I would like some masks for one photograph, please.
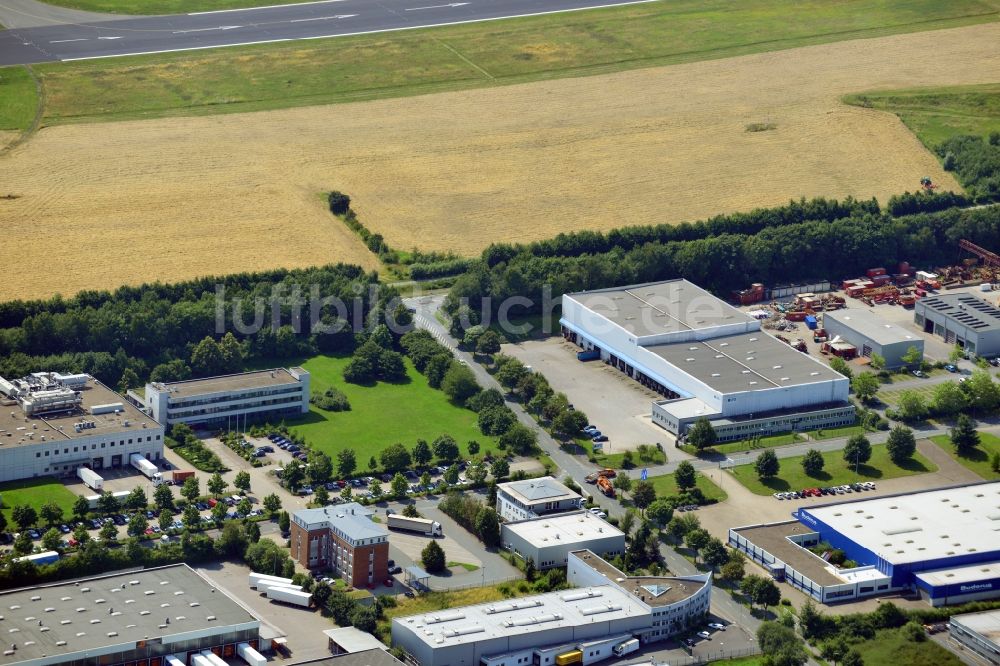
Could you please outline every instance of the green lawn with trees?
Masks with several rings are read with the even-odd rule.
[[[858,481],[876,481],[937,471],[936,466],[920,454],[915,452],[913,458],[899,466],[891,462],[885,445],[873,445],[871,457],[867,463],[861,463],[856,474],[854,461],[847,462],[842,451],[821,452],[824,462],[823,469],[814,477],[807,476],[802,467],[802,456],[779,459],[780,470],[776,476],[759,479],[754,464],[741,465],[730,470],[734,477],[755,494],[765,495],[780,491],[799,490],[806,488],[841,485]]]
[[[993,480],[1000,479],[1000,472],[993,470],[992,460],[994,456],[1000,457],[1000,437],[987,433],[979,432],[980,442],[978,446],[958,452],[953,444],[950,436],[946,435],[933,436],[929,439],[964,466],[987,480]]]
[[[55,123],[249,111],[402,96],[592,74],[718,58],[846,40],[996,21],[1000,0],[845,0],[835,3],[819,0],[677,0],[595,10],[418,30],[320,40],[35,66],[46,88],[45,123]],[[200,7],[221,8],[255,0],[56,0],[79,8],[124,11],[197,11]]]
[[[426,377],[415,370],[411,361],[405,358],[406,380],[394,383],[379,382],[371,386],[346,383],[343,378],[343,371],[350,361],[351,357],[317,356],[306,360],[303,367],[311,373],[311,391],[321,393],[331,387],[345,393],[352,410],[343,412],[326,412],[312,405],[309,415],[300,420],[287,422],[291,430],[303,436],[314,450],[321,451],[334,458],[339,451],[349,449],[356,451],[358,471],[367,470],[368,460],[390,445],[399,442],[411,449],[419,438],[431,442],[443,434],[450,434],[458,443],[463,456],[468,454],[468,441],[479,441],[481,455],[494,447],[496,439],[482,434],[477,426],[477,415],[468,409],[451,403],[442,391],[431,388]]]
[[[678,486],[677,485],[675,476],[673,473],[664,475],[651,477],[647,480],[651,482],[656,492],[656,497],[668,497],[679,494]],[[721,502],[727,499],[727,494],[717,485],[712,480],[700,473],[696,473],[696,482],[695,487],[699,488],[706,499],[713,500]]]
[[[894,666],[900,664],[908,666],[960,666],[963,662],[951,652],[930,640],[916,642],[909,639],[902,628],[884,629],[877,631],[874,639],[862,641],[852,646],[861,656],[865,666]]]
[[[8,530],[15,529],[11,514],[13,507],[25,505],[33,508],[37,513],[45,503],[53,502],[63,510],[65,518],[69,519],[73,511],[73,506],[78,496],[66,488],[62,483],[51,477],[38,477],[40,478],[24,479],[0,484],[0,497],[3,503],[2,511],[8,522]]]

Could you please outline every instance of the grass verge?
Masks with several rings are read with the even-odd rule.
[[[644,467],[652,465],[659,465],[666,462],[666,457],[664,453],[655,447],[655,445],[651,445],[642,457],[637,451],[631,451],[632,459],[631,467],[627,469],[631,475],[640,471]],[[597,464],[601,467],[616,469],[626,469],[624,464],[625,452],[608,454],[598,453],[593,454]]]
[[[706,476],[698,472],[696,475],[696,487],[701,490],[706,499],[720,502],[725,500],[728,496],[722,489]],[[652,483],[658,497],[666,497],[679,494],[673,473],[659,476],[651,477],[648,480]]]
[[[469,572],[473,572],[479,570],[479,566],[467,563],[461,562],[449,561],[446,565],[450,568],[460,567]]]
[[[997,21],[1000,0],[842,0],[834,4],[823,0],[677,0],[624,7],[354,37],[42,65],[37,67],[47,91],[45,123],[55,123],[249,111],[404,96],[689,62],[847,40]],[[63,0],[67,2],[101,2],[123,7],[141,0]]]
[[[483,436],[478,429],[475,413],[451,403],[444,393],[429,386],[425,377],[415,370],[406,358],[407,380],[399,383],[378,383],[373,386],[361,386],[344,382],[342,373],[350,357],[317,356],[307,360],[303,367],[311,373],[311,390],[319,393],[332,386],[346,394],[352,410],[344,412],[326,412],[315,407],[303,419],[288,421],[288,425],[307,439],[312,447],[334,457],[340,450],[349,449],[355,450],[359,470],[367,469],[368,459],[393,443],[400,442],[411,448],[418,438],[431,442],[444,433],[454,437],[464,455],[468,454],[467,443],[472,440],[479,441],[483,455],[495,445],[495,438]]]
[[[984,85],[912,89],[883,92],[872,92],[850,95],[843,98],[846,103],[895,113],[909,129],[931,150],[952,136],[966,134],[985,136],[994,131],[1000,131],[1000,83]]]
[[[864,641],[852,646],[861,656],[866,666],[891,666],[904,663],[908,666],[959,666],[963,663],[953,654],[933,641],[913,642],[904,637],[901,629],[879,630],[873,640]]]
[[[871,458],[868,463],[859,465],[855,474],[855,463],[844,461],[841,450],[822,453],[825,462],[824,469],[815,477],[807,476],[801,466],[802,456],[782,459],[778,476],[760,480],[752,464],[738,466],[730,470],[736,479],[755,494],[766,495],[781,491],[798,490],[805,488],[841,485],[858,481],[876,481],[937,471],[937,467],[918,452],[901,467],[889,460],[885,445],[873,445]]]
[[[1000,479],[1000,473],[993,472],[990,463],[991,456],[995,453],[1000,453],[1000,437],[987,433],[980,432],[980,447],[968,453],[958,454],[947,435],[934,436],[929,439],[947,453],[959,463],[985,479],[990,480]]]
[[[13,507],[21,505],[29,505],[38,512],[45,503],[54,502],[63,510],[65,519],[70,518],[77,496],[66,488],[62,483],[50,477],[40,477],[9,482],[0,484],[0,497],[3,503],[2,511],[8,522],[8,530],[17,530],[11,515]]]
[[[790,432],[761,437],[754,441],[750,440],[742,440],[718,444],[705,451],[707,453],[715,452],[721,454],[727,454],[759,449],[771,448],[788,445],[804,441],[806,439],[802,434]],[[698,455],[699,451],[689,444],[684,444],[681,449],[692,455]]]
[[[39,101],[35,81],[25,66],[0,68],[0,130],[22,132],[30,127],[34,119]]]

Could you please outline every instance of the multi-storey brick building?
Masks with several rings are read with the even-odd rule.
[[[388,577],[388,532],[383,526],[371,520],[372,510],[356,503],[349,503],[344,505],[302,510],[293,513],[290,527],[291,557],[309,569],[328,569],[355,587],[367,587]]]

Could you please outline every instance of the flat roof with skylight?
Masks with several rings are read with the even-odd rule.
[[[809,516],[892,564],[900,564],[995,552],[1000,556],[1000,482],[997,482],[852,502],[816,508],[798,509],[799,519],[810,525]]]
[[[719,299],[700,287],[683,279],[665,281],[567,294],[563,297],[573,299],[588,309],[639,337],[682,331],[705,329],[737,323],[754,323],[754,319],[745,313]]]
[[[65,656],[68,661],[105,654],[102,650],[124,645],[119,651],[134,649],[135,642],[157,640],[167,643],[185,640],[187,634],[205,635],[206,629],[217,628],[220,634],[237,630],[258,628],[260,620],[241,605],[185,564],[169,566],[76,581],[28,588],[0,594],[0,631],[4,636],[5,650],[16,643],[14,654],[5,656],[4,663],[16,663],[49,657]]]
[[[624,532],[588,511],[578,511],[569,513],[548,515],[544,517],[503,524],[504,529],[509,531],[535,546],[540,547],[557,543],[568,546],[589,542],[593,540],[617,536],[624,537]]]
[[[836,380],[842,377],[826,365],[803,353],[793,350],[786,344],[763,332],[758,331],[715,338],[704,342],[684,342],[649,346],[645,348],[714,390],[724,393],[785,387]]]
[[[913,343],[922,342],[922,338],[916,334],[894,324],[888,322],[868,310],[860,309],[848,309],[841,311],[831,311],[824,314],[824,321],[828,319],[836,321],[877,343],[884,346],[900,343]]]

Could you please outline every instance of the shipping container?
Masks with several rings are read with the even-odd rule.
[[[195,472],[192,470],[185,471],[175,470],[172,473],[172,480],[175,484],[180,483],[191,477],[195,475]]]
[[[77,469],[77,474],[84,484],[93,490],[102,492],[104,480],[101,476],[92,470],[86,467],[81,467]]]
[[[874,278],[878,276],[886,275],[886,269],[882,267],[877,268],[872,268],[867,270],[866,274],[868,278]]]
[[[179,656],[175,655],[167,655],[164,660],[166,666],[186,666],[185,659]]]
[[[816,330],[818,327],[818,323],[817,318],[813,315],[809,315],[805,317],[804,321],[807,327],[812,330]]]
[[[567,665],[582,663],[583,659],[583,652],[580,650],[574,650],[556,656],[556,660],[555,661],[557,666],[569,666]]]
[[[577,359],[580,361],[584,361],[599,360],[601,357],[601,353],[599,349],[593,349],[581,351],[577,353]]]

